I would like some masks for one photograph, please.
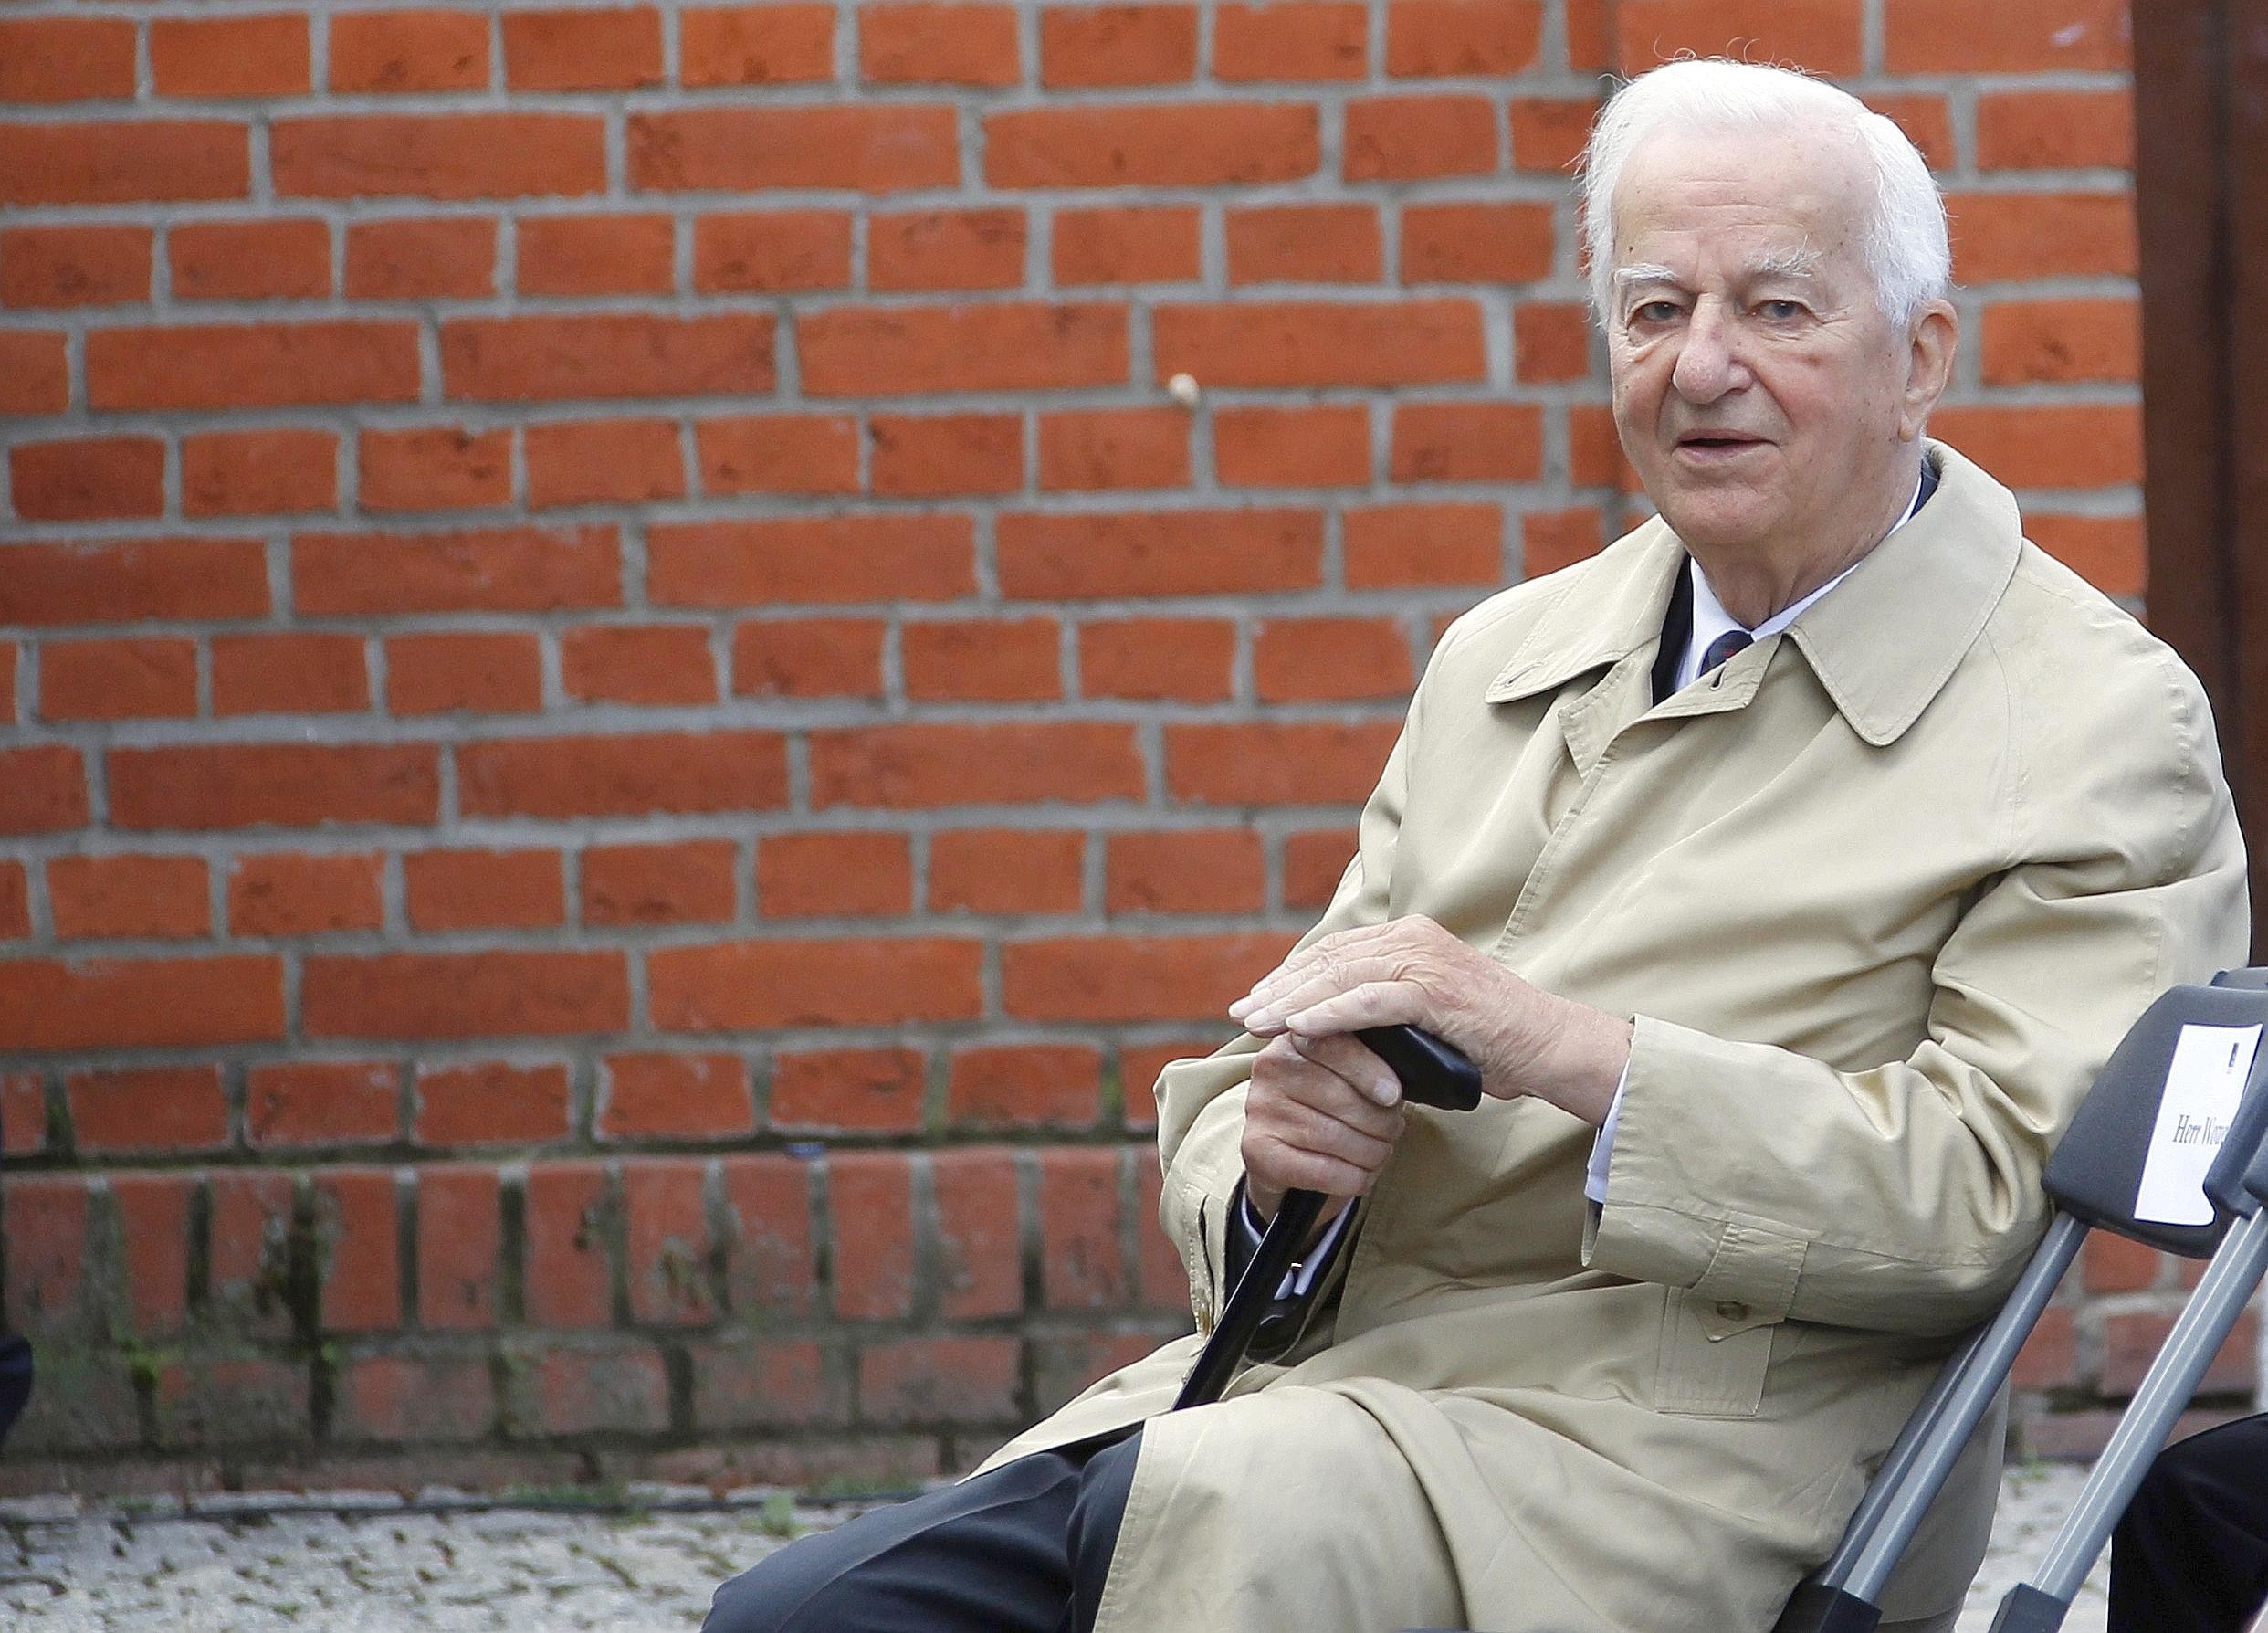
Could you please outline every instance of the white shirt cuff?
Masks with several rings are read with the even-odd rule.
[[[1342,1209],[1300,1261],[1286,1273],[1274,1297],[1279,1300],[1303,1296],[1309,1291],[1317,1275],[1328,1265],[1354,1208],[1350,1206]],[[1247,1249],[1255,1251],[1265,1231],[1246,1194],[1242,1196],[1237,1217],[1238,1227],[1245,1234]]]
[[[1595,1137],[1586,1173],[1584,1194],[1591,1202],[1602,1206],[1606,1198],[1612,1150],[1624,1093],[1627,1088],[1629,1068],[1626,1062],[1618,1083],[1613,1099]]]

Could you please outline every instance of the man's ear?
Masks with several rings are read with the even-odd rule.
[[[1915,318],[1910,332],[1906,382],[1901,399],[1899,434],[1901,440],[1911,441],[1920,437],[1926,420],[1948,385],[1958,339],[1958,316],[1952,305],[1941,299],[1927,302]]]

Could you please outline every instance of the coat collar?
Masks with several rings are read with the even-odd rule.
[[[1941,479],[1928,503],[1853,568],[1844,581],[1801,615],[1787,633],[1853,730],[1875,747],[1894,743],[1916,721],[1972,646],[2013,575],[2021,542],[2021,521],[2012,494],[1948,445],[1931,441],[1925,448]],[[1685,548],[1669,526],[1656,516],[1567,576],[1567,585],[1547,607],[1483,695],[1491,704],[1538,694],[1657,642]],[[1737,690],[1728,683],[1719,707],[1746,703],[1769,658],[1742,656],[1733,665],[1758,669]],[[1769,654],[1769,640],[1751,650]]]

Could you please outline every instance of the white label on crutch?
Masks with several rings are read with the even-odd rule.
[[[2181,1226],[2211,1224],[2214,1211],[2202,1185],[2238,1111],[2262,1034],[2262,1027],[2185,1025],[2177,1042],[2138,1188],[2134,1215],[2137,1220]]]

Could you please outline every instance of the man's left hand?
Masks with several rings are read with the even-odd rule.
[[[1628,1059],[1633,1028],[1630,1021],[1544,992],[1422,915],[1328,934],[1296,953],[1228,1009],[1255,1037],[1318,1038],[1396,1023],[1413,1025],[1461,1050],[1480,1069],[1485,1092],[1498,1098],[1534,1094],[1595,1125],[1603,1121]]]

